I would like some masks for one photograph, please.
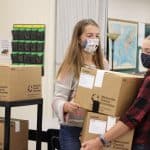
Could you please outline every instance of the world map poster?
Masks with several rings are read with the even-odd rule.
[[[113,53],[112,52],[112,40],[109,36],[109,54],[108,59],[109,57],[110,67],[111,67],[113,63],[113,67],[114,70],[127,69],[136,69],[137,65],[137,53],[138,33],[138,23],[136,22],[126,21],[122,20],[110,19],[108,21],[108,33],[114,34],[118,34],[119,35],[117,39],[115,40],[114,41]],[[113,55],[113,62],[112,61],[111,62],[112,57],[112,53]]]

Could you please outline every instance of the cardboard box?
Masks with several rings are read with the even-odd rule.
[[[98,112],[114,116],[121,116],[127,109],[135,98],[143,80],[142,76],[133,75],[124,73],[122,73],[111,71],[98,70],[89,68],[82,68],[81,71],[77,91],[74,102],[78,103],[80,106],[86,109],[91,111],[92,109],[93,103],[93,99],[95,99],[100,102],[100,104]]]
[[[91,112],[88,112],[86,117],[84,121],[83,128],[81,135],[81,142],[94,138],[100,134],[103,134],[112,127],[113,127],[118,119],[117,117],[114,117],[100,114]],[[134,133],[134,130],[131,130],[124,135],[118,138],[112,142],[110,147],[106,148],[103,149],[105,150],[131,150],[133,137]]]
[[[26,100],[39,98],[43,97],[41,95],[41,67],[39,66],[0,66],[0,101],[9,101]]]
[[[10,131],[10,150],[28,150],[28,122],[27,120],[23,120],[13,119],[11,120]],[[0,119],[0,150],[3,150],[4,142],[4,123],[2,119]]]

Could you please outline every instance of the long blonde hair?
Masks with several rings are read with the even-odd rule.
[[[87,25],[91,25],[95,26],[99,28],[99,26],[94,20],[90,19],[84,19],[80,21],[75,25],[74,30],[72,36],[72,38],[63,62],[60,67],[57,74],[57,77],[61,75],[63,76],[64,75],[69,72],[74,72],[76,78],[79,78],[80,70],[83,65],[84,65],[84,61],[82,53],[82,48],[79,42],[80,38],[80,37],[83,33]],[[96,51],[95,55],[93,55],[93,60],[97,68],[102,69],[104,69],[103,59],[103,55],[100,44],[99,42],[99,46]]]

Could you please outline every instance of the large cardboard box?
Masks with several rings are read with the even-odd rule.
[[[88,112],[86,117],[84,121],[83,128],[81,135],[81,142],[94,138],[100,134],[103,134],[112,127],[117,123],[115,122],[119,119],[116,117],[114,117],[100,114],[91,112]],[[134,133],[134,130],[131,130],[124,135],[118,138],[112,142],[111,141],[111,146],[107,148],[104,148],[104,150],[131,150],[133,137]]]
[[[28,150],[28,122],[29,121],[25,120],[12,119],[10,125],[10,150]],[[0,150],[3,150],[4,146],[4,123],[3,119],[0,119]]]
[[[9,101],[26,100],[39,98],[43,97],[41,95],[41,67],[39,66],[0,66],[0,101]]]
[[[100,102],[99,108],[98,112],[114,116],[121,116],[126,110],[130,105],[135,98],[143,80],[142,76],[133,75],[125,73],[121,73],[117,72],[100,70],[96,69],[88,68],[82,68],[81,70],[78,87],[77,90],[74,102],[78,103],[80,106],[86,109],[91,111],[92,109],[93,103],[93,99],[95,99]]]

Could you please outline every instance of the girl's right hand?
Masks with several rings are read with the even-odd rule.
[[[65,113],[68,113],[69,111],[69,113],[77,111],[79,109],[79,105],[71,101],[72,102],[66,102],[64,105],[63,109]]]

